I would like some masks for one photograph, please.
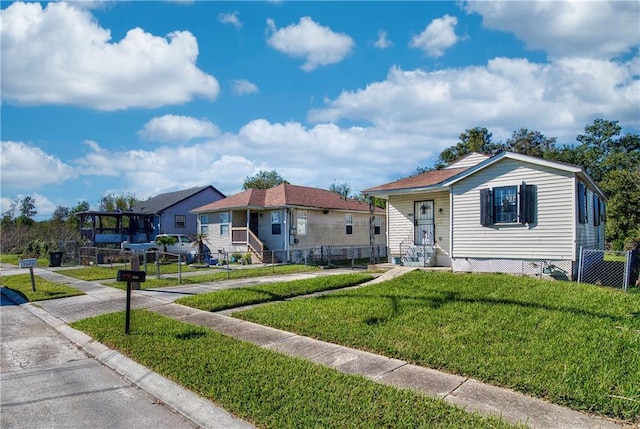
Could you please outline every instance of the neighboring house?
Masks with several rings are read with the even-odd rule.
[[[604,249],[605,196],[581,167],[508,152],[503,152],[493,157],[473,153],[444,168],[367,189],[363,193],[387,199],[388,242],[389,253],[397,264],[451,267],[453,271],[474,272],[500,272],[575,277],[580,247]]]
[[[133,212],[145,214],[154,215],[154,232],[153,239],[158,233],[171,234],[182,234],[190,236],[194,236],[198,233],[197,220],[197,216],[190,211],[196,208],[222,199],[226,196],[212,186],[208,185],[179,191],[161,194],[146,201],[140,202],[131,207]]]
[[[82,237],[90,240],[94,246],[119,245],[124,241],[135,243],[150,242],[160,233],[171,233],[195,236],[197,232],[197,217],[189,211],[208,203],[220,200],[226,196],[210,185],[185,190],[161,194],[146,201],[135,204],[130,211],[103,212],[97,211],[89,211],[77,213],[80,217],[81,233]]]
[[[368,204],[354,199],[344,198],[337,193],[321,189],[285,184],[281,184],[269,189],[251,189],[192,210],[198,215],[200,232],[206,235],[206,243],[213,253],[220,250],[230,253],[252,253],[254,260],[268,262],[273,251],[278,251],[278,259],[294,260],[296,251],[324,246],[368,246],[372,244],[386,247],[385,220],[384,210],[378,208],[371,212]]]

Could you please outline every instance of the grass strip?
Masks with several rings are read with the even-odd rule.
[[[513,389],[577,409],[634,422],[640,422],[640,296],[609,288],[577,283],[547,281],[515,276],[414,272],[390,281],[315,298],[295,300],[236,313],[234,316],[299,334],[380,354],[425,366],[467,376]]]
[[[368,274],[341,274],[325,276],[309,279],[284,282],[280,282],[223,290],[202,294],[185,297],[176,301],[177,303],[206,311],[219,311],[232,308],[281,300],[301,295],[310,294],[316,292],[343,288],[356,285],[375,278]]]
[[[185,276],[182,277],[181,284],[176,276],[160,278],[155,278],[149,277],[153,274],[148,274],[145,282],[141,284],[141,289],[149,289],[161,287],[166,287],[181,286],[222,281],[230,279],[237,279],[268,276],[275,275],[281,275],[313,271],[317,271],[319,268],[301,265],[281,265],[283,266],[234,269],[227,271],[219,270],[213,273]],[[126,282],[112,282],[104,284],[121,289],[126,289]]]
[[[445,403],[408,390],[400,390],[377,384],[362,377],[343,374],[329,368],[300,359],[291,357],[225,336],[210,330],[181,322],[144,310],[134,310],[132,314],[132,328],[130,336],[123,333],[124,313],[115,313],[75,322],[72,326],[85,332],[98,341],[118,350],[147,367],[169,378],[218,404],[237,416],[265,428],[370,428],[375,427],[412,428],[506,428],[511,426],[497,419],[470,414]]]
[[[18,275],[6,276],[0,277],[0,285],[17,293],[30,302],[81,295],[84,295],[83,291],[71,287],[63,284],[51,282],[39,276],[34,276],[36,291],[32,291],[30,274],[20,274]]]
[[[4,253],[0,255],[0,262],[10,264],[19,265],[19,259],[26,259],[22,255],[18,254],[8,254]],[[37,267],[48,267],[49,262],[46,257],[37,258]]]
[[[99,266],[86,267],[70,269],[59,271],[60,274],[87,281],[114,279],[116,278],[118,270],[129,270],[131,269],[129,264],[119,263],[121,264],[115,264],[111,267]],[[160,264],[160,274],[178,274],[178,264]],[[156,274],[156,264],[147,264],[147,268],[146,271],[148,276]],[[189,272],[200,271],[202,270],[183,265],[180,270],[184,273]],[[141,264],[140,269],[144,270],[143,264]]]

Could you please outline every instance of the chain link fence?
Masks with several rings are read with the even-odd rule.
[[[318,247],[285,251],[269,251],[272,256],[266,255],[263,262],[267,264],[276,263],[288,263],[318,266],[336,266],[365,267],[370,264],[375,264],[387,261],[387,251],[386,246],[375,245],[373,246],[322,246]]]
[[[578,281],[581,282],[613,287],[620,288],[627,292],[629,287],[637,285],[640,268],[640,249],[625,252],[617,251],[597,250],[582,248],[581,251],[578,273]]]

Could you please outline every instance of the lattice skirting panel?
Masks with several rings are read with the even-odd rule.
[[[473,272],[496,273],[504,273],[534,276],[542,278],[553,278],[567,280],[573,279],[574,275],[574,262],[570,260],[530,260],[498,258],[452,258],[452,270],[455,272]]]

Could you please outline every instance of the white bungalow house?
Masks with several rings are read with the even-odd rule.
[[[470,154],[444,168],[367,189],[363,193],[387,199],[387,224],[389,253],[396,264],[450,267],[455,272],[505,272],[575,278],[581,247],[604,249],[605,196],[581,167],[508,152],[503,152],[492,157],[476,153]]]
[[[204,241],[214,255],[219,250],[229,253],[251,253],[255,262],[269,262],[275,251],[279,260],[298,260],[303,250],[329,246],[345,246],[362,247],[379,246],[386,251],[385,211],[378,208],[371,208],[367,203],[348,198],[327,190],[293,185],[286,183],[267,189],[251,189],[192,210],[198,215],[198,229],[204,236]]]

